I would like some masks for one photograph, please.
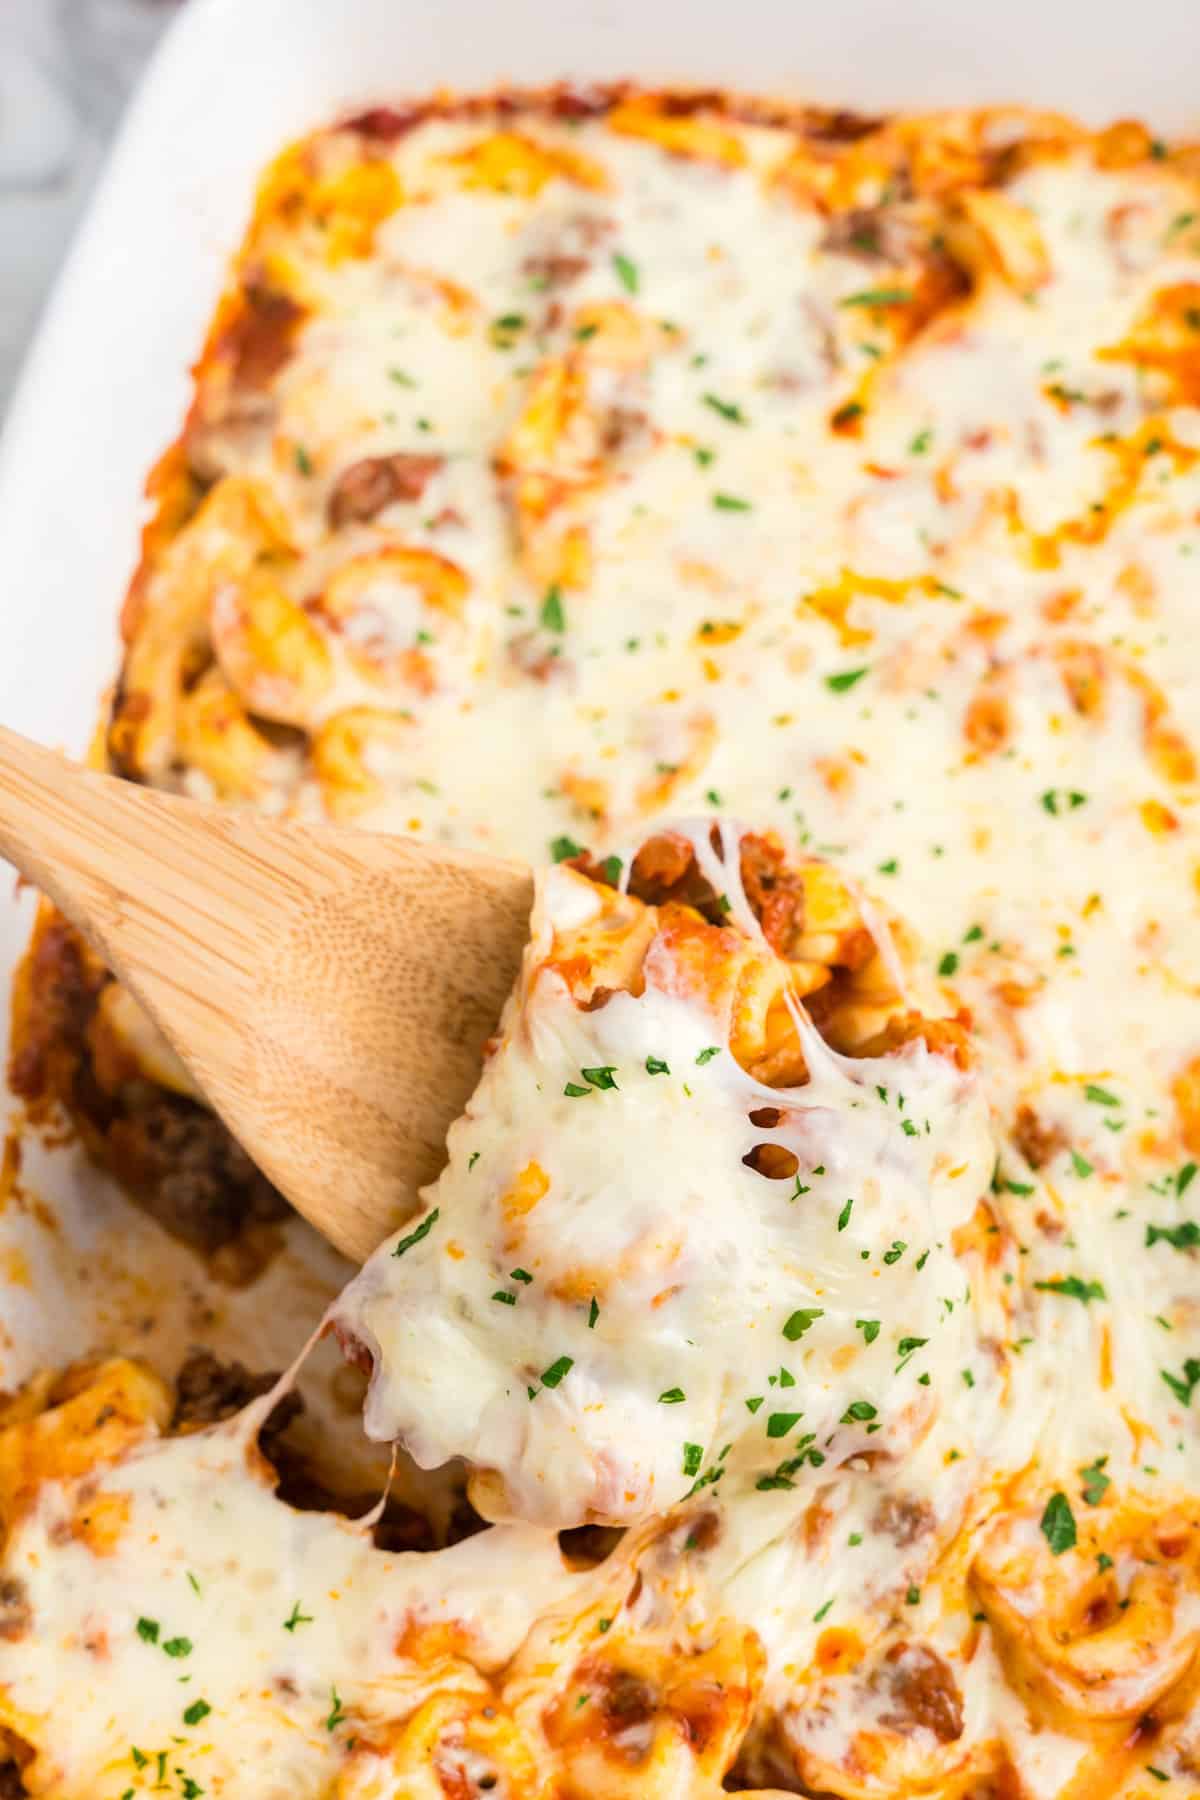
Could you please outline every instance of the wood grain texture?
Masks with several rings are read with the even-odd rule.
[[[0,727],[0,853],[62,909],[145,1008],[236,1137],[292,1204],[344,1253],[360,1260],[413,1209],[417,1188],[439,1172],[446,1132],[478,1080],[482,1044],[495,1027],[526,941],[533,890],[532,873],[517,863],[353,830],[273,821],[172,796],[87,771]]]

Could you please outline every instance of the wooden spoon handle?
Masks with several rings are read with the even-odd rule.
[[[438,1172],[445,1134],[478,1078],[480,1053],[519,967],[532,899],[532,876],[522,865],[359,831],[270,820],[165,794],[77,767],[0,726],[0,852],[55,902],[145,1008],[217,1112],[291,1202],[343,1251],[362,1258],[413,1207],[416,1188]]]

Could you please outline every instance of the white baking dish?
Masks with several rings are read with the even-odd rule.
[[[177,431],[187,399],[188,373],[229,254],[241,231],[257,170],[282,142],[345,107],[434,89],[621,78],[731,86],[865,109],[992,100],[1060,107],[1097,119],[1134,112],[1168,133],[1200,124],[1193,74],[1200,29],[1188,0],[1012,0],[1000,8],[947,0],[736,0],[574,0],[509,0],[502,8],[468,0],[192,0],[155,59],[48,312],[0,445],[0,718],[49,742],[82,749],[116,658],[116,612],[135,554],[145,471]],[[69,1151],[26,1151],[24,1199],[0,1194],[0,1386],[9,1386],[34,1362],[107,1341],[150,1351],[194,1335],[235,1345],[259,1367],[289,1354],[316,1313],[333,1263],[297,1225],[292,1250],[248,1296],[207,1288],[191,1256],[169,1242]],[[0,899],[0,972],[5,978],[29,928],[30,902]],[[139,1316],[159,1319],[147,1338],[129,1342]]]

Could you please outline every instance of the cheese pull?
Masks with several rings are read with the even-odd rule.
[[[556,866],[540,878],[530,945],[478,1088],[449,1136],[449,1162],[418,1215],[381,1247],[332,1309],[330,1326],[371,1373],[365,1423],[372,1438],[400,1441],[423,1468],[462,1456],[472,1468],[471,1498],[485,1517],[555,1527],[628,1524],[671,1507],[699,1487],[793,1486],[867,1451],[899,1455],[929,1431],[968,1348],[975,1312],[952,1242],[986,1191],[994,1159],[989,1122],[961,1028],[907,1009],[891,934],[824,862],[788,863],[779,843],[709,823],[658,834],[629,857]]]

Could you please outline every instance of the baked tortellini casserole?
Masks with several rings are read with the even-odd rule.
[[[128,779],[301,821],[327,819],[527,858],[540,872],[524,964],[438,1178],[360,1272],[328,1260],[211,1113],[137,1006],[48,907],[16,981],[10,1077],[35,1135],[67,1131],[113,1177],[76,1220],[88,1325],[0,1344],[0,1795],[73,1800],[710,1800],[727,1791],[853,1800],[1183,1800],[1200,1779],[1200,853],[1194,720],[1200,689],[1200,147],[1015,109],[879,118],[625,87],[380,106],[303,139],[269,168],[200,361],[184,430],[151,477],[152,514],[123,616],[124,659],[95,756]],[[19,1179],[20,1144],[9,1142],[0,1228],[71,1236]],[[125,1241],[125,1299],[94,1261],[105,1230]],[[4,1279],[38,1285],[4,1237]]]

